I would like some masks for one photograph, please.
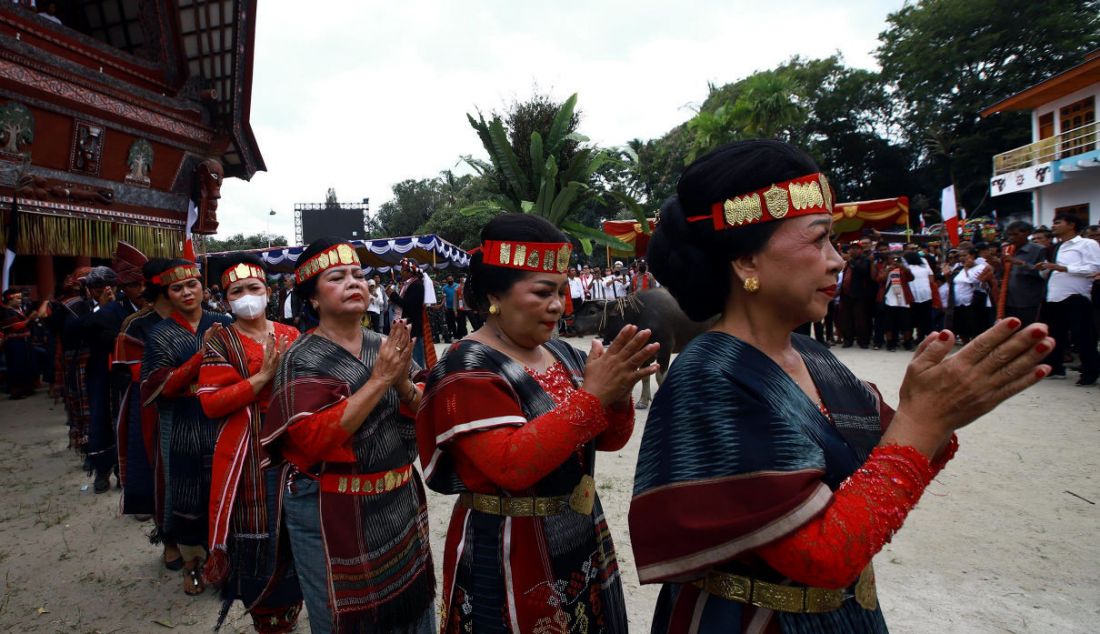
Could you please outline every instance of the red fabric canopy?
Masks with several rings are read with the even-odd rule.
[[[603,222],[602,227],[603,232],[626,243],[634,245],[633,251],[626,251],[610,250],[611,255],[622,257],[644,257],[648,248],[650,235],[644,232],[640,223],[634,220],[609,220]],[[655,227],[655,219],[649,217],[648,222],[650,233]]]
[[[864,229],[872,229],[884,231],[900,226],[906,226],[908,222],[909,206],[908,196],[902,196],[894,198],[849,202],[839,202],[834,205],[833,218],[833,232],[841,243],[860,238]]]

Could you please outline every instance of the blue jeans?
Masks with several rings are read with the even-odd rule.
[[[317,634],[327,634],[333,631],[333,626],[327,584],[326,556],[324,550],[321,532],[319,506],[319,482],[298,474],[293,480],[284,496],[283,515],[298,578],[310,623],[311,631]]]
[[[326,557],[322,539],[319,506],[320,482],[304,476],[296,475],[284,496],[283,514],[298,577],[309,618],[311,631],[315,634],[329,634],[334,630],[328,590]],[[435,613],[432,605],[419,620],[399,634],[433,634],[437,631]]]

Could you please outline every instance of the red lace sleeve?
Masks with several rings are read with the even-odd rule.
[[[933,476],[932,467],[927,458],[910,446],[887,445],[876,447],[862,467],[841,484],[832,501],[822,514],[786,536],[755,550],[776,571],[798,583],[814,587],[842,588],[851,584],[879,550],[887,543],[901,526],[910,510],[915,506]]]
[[[616,405],[606,408],[605,412],[609,427],[597,439],[596,448],[601,451],[618,451],[626,445],[632,435],[635,421],[633,400],[629,399],[625,404]]]
[[[180,366],[169,373],[161,393],[164,397],[177,398],[189,395],[192,384],[196,381],[203,357],[201,349]]]
[[[562,464],[572,453],[606,429],[609,424],[604,409],[596,396],[579,389],[553,410],[518,427],[498,427],[455,437],[452,448],[473,464],[492,482],[505,490],[516,491],[529,488]]]
[[[932,477],[936,478],[949,461],[953,459],[958,449],[958,441],[956,433],[952,435],[948,443],[942,451],[931,461]]]

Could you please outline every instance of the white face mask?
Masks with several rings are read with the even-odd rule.
[[[263,314],[268,302],[266,295],[255,295],[249,294],[229,302],[232,312],[237,316],[244,319],[251,319]]]

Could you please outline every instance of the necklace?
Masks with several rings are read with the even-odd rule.
[[[263,344],[266,336],[274,332],[274,329],[270,327],[270,323],[265,324],[265,328],[263,329],[262,334],[257,335],[253,332],[245,330],[240,324],[240,322],[234,322],[233,327],[242,335],[250,339],[259,344]]]

